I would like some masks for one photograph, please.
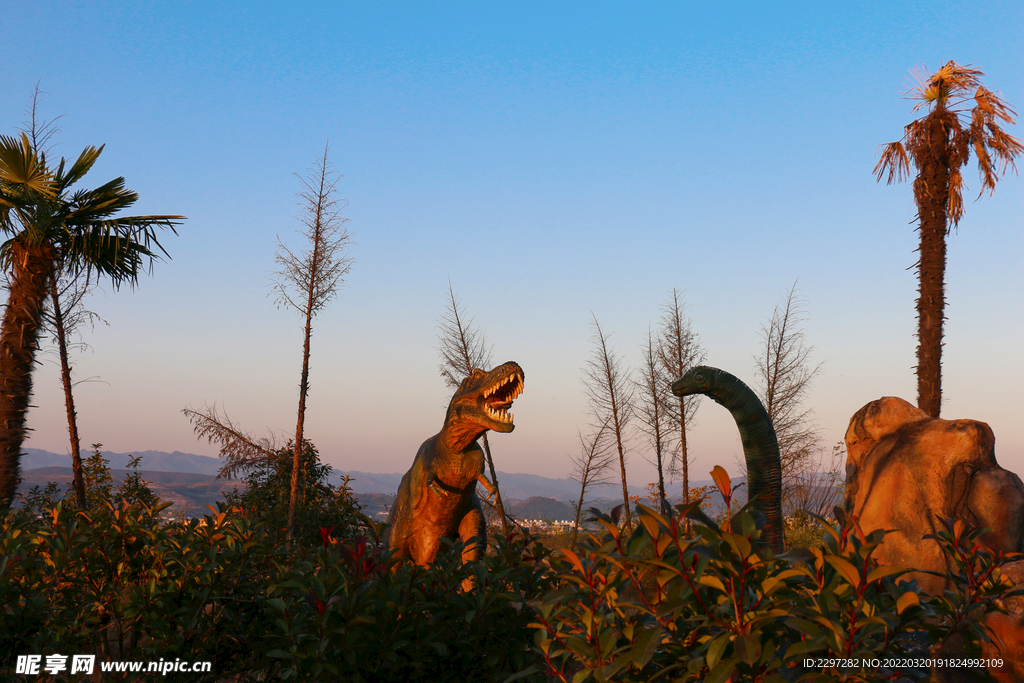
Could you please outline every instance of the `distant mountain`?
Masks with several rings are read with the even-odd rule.
[[[202,513],[207,505],[218,499],[221,489],[240,487],[243,483],[214,479],[223,464],[220,458],[178,452],[138,451],[131,453],[101,452],[109,462],[112,476],[123,480],[130,457],[134,455],[142,458],[139,468],[146,480],[152,482],[159,495],[182,506],[187,505],[193,514]],[[498,479],[503,498],[510,507],[533,498],[545,498],[565,504],[579,498],[579,483],[569,478],[551,478],[533,474],[498,472]],[[368,473],[359,471],[334,469],[329,478],[330,483],[337,485],[347,473],[350,478],[349,485],[358,498],[375,511],[383,510],[384,500],[367,494],[395,496],[404,473]],[[71,456],[27,447],[21,466],[27,488],[33,485],[45,486],[48,481],[71,482]],[[616,485],[596,488],[589,490],[584,508],[595,507],[608,510],[621,502],[621,488]],[[629,494],[647,502],[646,487],[629,486]],[[691,486],[708,485],[711,481],[691,481]],[[721,506],[721,498],[715,493],[716,512]],[[745,500],[745,487],[741,487],[739,497]],[[193,479],[183,476],[191,474],[203,477]],[[734,488],[743,480],[738,478],[734,483]],[[85,451],[82,457],[87,457],[91,452]]]
[[[580,491],[580,483],[568,478],[551,478],[533,474],[498,472],[497,476],[503,500],[525,500],[529,498],[539,496],[566,502],[578,499]],[[404,473],[375,474],[356,471],[335,471],[331,475],[331,483],[337,484],[346,473],[351,478],[350,485],[354,492],[383,493],[396,494]],[[621,487],[606,486],[588,490],[588,500],[592,497],[613,498],[617,493],[621,495]],[[645,495],[645,490],[634,486],[629,486],[630,495]]]
[[[566,503],[545,497],[536,496],[514,504],[510,508],[512,513],[517,519],[522,520],[571,521],[575,519],[575,512],[571,506]]]
[[[101,450],[102,456],[108,460],[112,471],[124,469],[128,464],[131,456],[137,456],[142,458],[139,465],[140,470],[171,472],[187,472],[210,475],[217,475],[223,463],[219,458],[178,452],[138,451],[131,453],[116,453]],[[21,464],[22,471],[46,467],[72,467],[71,456],[67,454],[58,454],[34,448],[25,448]],[[83,449],[82,455],[83,459],[93,454],[91,450]]]
[[[212,505],[216,509],[216,502],[224,500],[224,492],[244,487],[245,483],[237,481],[217,479],[212,475],[189,472],[171,472],[140,470],[139,474],[158,497],[172,503],[171,512],[193,516],[201,516],[210,512],[207,506]],[[22,471],[22,482],[18,489],[18,493],[25,493],[34,486],[44,489],[51,482],[58,484],[62,492],[72,487],[73,471],[71,467],[48,466]],[[128,471],[123,469],[111,469],[111,474],[117,485],[126,478]]]

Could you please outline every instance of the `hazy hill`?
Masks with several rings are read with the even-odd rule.
[[[141,456],[140,472],[162,498],[174,502],[176,509],[187,510],[194,515],[205,513],[205,506],[223,498],[221,491],[245,486],[242,482],[214,479],[222,464],[219,458],[178,452],[140,451],[131,454],[101,451],[110,463],[112,476],[121,481],[127,473],[126,466],[131,455]],[[498,472],[503,499],[519,518],[555,519],[554,510],[572,509],[567,503],[579,497],[579,484],[572,479],[543,477],[535,474]],[[371,516],[385,509],[397,492],[403,473],[369,473],[358,471],[342,471],[335,469],[330,478],[331,483],[338,484],[347,473],[353,491]],[[71,481],[71,457],[28,447],[22,459],[23,491],[35,485],[43,487],[50,481],[69,485]],[[605,486],[589,491],[584,508],[596,507],[607,511],[621,502],[621,487]],[[514,506],[526,504],[532,499],[545,499],[565,506],[544,508],[548,513],[522,514]],[[647,502],[645,486],[630,486],[630,494],[641,496],[641,502]],[[721,509],[721,497],[716,495],[714,515]],[[708,485],[710,481],[691,481],[691,486]],[[740,487],[739,499],[745,499],[745,487]],[[672,489],[678,491],[679,485],[675,484]],[[676,495],[671,502],[679,502]]]
[[[514,504],[510,508],[513,515],[520,520],[572,521],[575,517],[575,512],[569,504],[546,497],[536,496]]]
[[[138,456],[142,458],[139,465],[140,470],[170,472],[197,473],[216,476],[222,464],[219,458],[184,453],[176,451],[171,453],[156,451],[138,451],[131,453],[117,453],[101,450],[101,454],[108,460],[112,472],[123,469],[128,465],[130,456]],[[23,471],[45,467],[72,467],[71,456],[67,454],[58,454],[34,448],[25,448],[21,466]],[[91,456],[93,451],[83,446],[82,459]]]
[[[209,512],[207,505],[216,506],[216,502],[224,499],[224,492],[246,486],[243,482],[228,480],[218,480],[212,475],[189,472],[172,472],[140,470],[140,475],[160,498],[172,503],[171,513],[186,514],[190,516],[201,516]],[[18,489],[18,493],[25,493],[34,486],[45,488],[49,482],[57,483],[63,491],[71,487],[73,478],[73,471],[71,467],[49,466],[22,471],[22,482]],[[110,474],[115,480],[115,485],[124,480],[129,472],[125,469],[112,469]]]

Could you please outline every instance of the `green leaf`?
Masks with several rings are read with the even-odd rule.
[[[294,659],[294,655],[291,653],[284,650],[278,649],[272,649],[265,654],[270,657],[280,658],[285,659]]]
[[[860,574],[853,564],[844,558],[832,555],[827,555],[825,560],[835,567],[847,580],[851,584],[856,587],[860,587]]]
[[[517,680],[521,679],[536,673],[543,671],[543,668],[536,664],[534,664],[524,670],[514,674],[503,680],[502,683],[512,683]]]
[[[813,639],[796,642],[788,648],[784,656],[784,661],[790,661],[801,658],[801,656],[822,650],[822,643],[817,639]]]
[[[638,636],[634,638],[632,646],[632,655],[634,663],[637,668],[643,668],[649,662],[662,640],[663,632],[662,627],[655,627],[650,629],[642,631]]]
[[[880,566],[868,572],[867,581],[868,583],[872,583],[885,577],[906,572],[907,570],[901,567],[885,566]]]
[[[719,663],[719,664],[710,670],[706,678],[704,679],[704,683],[724,683],[730,677],[734,670],[737,662],[736,657],[731,657]]]
[[[699,579],[699,583],[710,587],[715,588],[724,593],[727,593],[727,589],[719,578],[712,575],[702,575]]]
[[[734,642],[735,651],[740,660],[748,665],[752,665],[757,662],[761,655],[762,651],[761,645],[758,638],[751,634],[745,634],[736,638]]]
[[[712,641],[708,648],[707,655],[707,664],[709,668],[714,668],[719,661],[730,641],[730,633],[723,633]]]

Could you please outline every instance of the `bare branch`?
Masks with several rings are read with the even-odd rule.
[[[668,444],[673,426],[672,415],[669,404],[675,402],[670,390],[671,382],[658,359],[662,351],[654,337],[653,331],[649,327],[647,340],[642,348],[643,358],[639,380],[634,383],[636,392],[635,414],[638,419],[637,428],[645,437],[653,452],[655,466],[658,473],[658,493],[661,499],[666,499],[665,480],[666,459],[670,456]],[[650,457],[644,457],[651,463]]]
[[[593,429],[592,433],[586,437],[578,430],[581,451],[572,458],[574,469],[570,477],[581,484],[581,493],[575,505],[575,517],[572,541],[571,545],[575,545],[578,529],[581,521],[582,511],[587,501],[587,494],[592,488],[600,486],[609,486],[613,484],[611,471],[616,453],[612,450],[613,442],[608,438],[610,421],[606,419],[600,426]]]
[[[628,371],[623,369],[621,359],[608,345],[608,337],[601,328],[596,316],[592,314],[594,351],[591,358],[583,369],[583,380],[586,392],[590,400],[591,410],[598,424],[608,423],[619,460],[624,504],[626,525],[630,525],[630,514],[625,462],[628,449],[626,441],[626,429],[633,415],[633,387]]]
[[[818,430],[813,423],[813,410],[803,408],[803,402],[814,379],[820,372],[821,364],[812,365],[809,357],[814,348],[805,344],[806,332],[801,326],[806,320],[804,304],[795,281],[788,293],[780,298],[769,321],[761,327],[762,350],[755,358],[759,392],[776,432],[782,464],[783,500],[785,504],[792,495],[796,482],[814,467],[813,457],[819,446]]]
[[[199,410],[185,407],[182,411],[193,425],[197,438],[207,438],[208,442],[220,444],[220,457],[225,459],[217,478],[234,478],[259,463],[272,459],[277,448],[276,441],[272,433],[267,437],[255,438],[249,433],[234,425],[226,413],[221,417],[215,403],[211,408],[205,405]]]
[[[350,220],[341,216],[340,212],[349,202],[336,198],[337,184],[342,177],[328,160],[329,147],[325,147],[324,156],[313,164],[308,177],[304,178],[295,173],[303,188],[298,194],[302,211],[298,218],[307,229],[298,231],[305,237],[305,248],[299,253],[292,252],[280,239],[275,261],[281,268],[274,273],[273,288],[277,304],[293,308],[306,316],[315,317],[337,294],[337,289],[351,269],[354,259],[345,255],[352,243],[352,236],[344,226]]]
[[[663,307],[657,348],[659,364],[664,378],[669,383],[679,379],[692,367],[702,363],[707,355],[700,345],[699,337],[692,329],[692,321],[685,316],[685,305],[682,292],[674,287]],[[687,444],[687,431],[693,427],[697,410],[701,399],[695,395],[666,401],[667,419],[674,425],[671,433],[667,438],[667,448],[670,456],[669,467],[670,474],[680,474],[683,480],[684,502],[689,503],[689,467],[691,458]]]
[[[486,369],[490,367],[491,359],[491,350],[487,348],[485,335],[478,327],[474,327],[474,317],[467,318],[456,297],[449,278],[449,297],[446,311],[442,316],[439,328],[439,349],[443,363],[438,367],[447,387],[457,388],[465,378],[471,374],[474,369]]]

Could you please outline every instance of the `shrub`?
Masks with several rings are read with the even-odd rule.
[[[336,539],[329,528],[318,529],[318,546],[284,545],[257,517],[226,507],[186,524],[162,521],[159,514],[168,505],[110,504],[88,511],[76,511],[60,500],[41,518],[9,514],[0,528],[0,674],[11,671],[17,654],[95,653],[98,660],[212,661],[212,673],[190,675],[193,681],[254,680],[448,681],[455,680],[503,681],[514,675],[528,681],[544,681],[539,654],[532,649],[532,612],[526,603],[552,587],[544,562],[549,551],[527,540],[496,540],[485,558],[462,566],[456,543],[429,568],[394,564],[374,538]],[[463,592],[462,581],[471,576],[476,588]]]
[[[351,492],[347,477],[337,488],[328,483],[331,467],[320,462],[319,452],[311,442],[304,440],[300,466],[298,500],[295,523],[295,537],[307,545],[315,545],[319,540],[319,527],[332,527],[336,536],[342,538],[353,538],[364,523],[360,513],[361,509]],[[283,535],[287,522],[294,448],[290,440],[287,445],[274,451],[271,458],[254,462],[246,466],[247,473],[245,479],[247,486],[245,490],[226,492],[226,506],[242,508],[277,533]]]
[[[826,534],[824,545],[777,555],[758,542],[765,519],[744,507],[733,514],[731,483],[720,467],[713,474],[727,505],[726,519],[720,526],[691,506],[678,506],[670,518],[641,506],[637,528],[627,536],[612,517],[593,511],[606,532],[601,538],[593,533],[580,554],[562,549],[564,559],[553,563],[564,585],[532,603],[538,612],[536,643],[551,674],[561,681],[706,681],[716,683],[728,680],[793,681],[828,681],[921,680],[928,672],[913,667],[891,672],[879,666],[840,667],[829,664],[844,659],[861,664],[916,651],[915,634],[928,635],[935,651],[950,633],[970,628],[977,638],[985,638],[977,616],[1009,595],[1009,587],[994,579],[1001,557],[989,555],[973,561],[978,547],[962,522],[950,522],[950,532],[938,538],[947,556],[955,557],[960,574],[950,576],[955,585],[950,595],[930,601],[913,581],[896,582],[907,570],[879,566],[872,554],[885,534],[879,530],[866,535],[838,509],[835,527],[818,518]],[[694,518],[699,539],[685,538],[684,519]]]

